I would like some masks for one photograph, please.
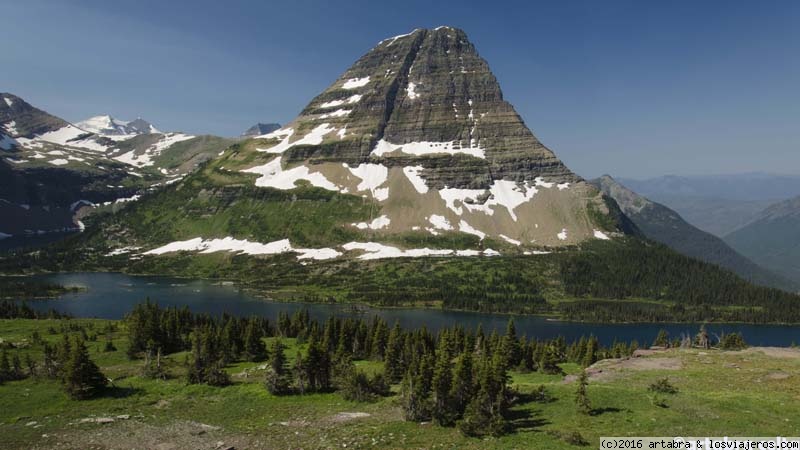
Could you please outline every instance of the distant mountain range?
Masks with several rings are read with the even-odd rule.
[[[695,176],[664,176],[641,180],[625,178],[619,178],[620,182],[634,191],[652,200],[664,204],[677,212],[690,223],[703,230],[722,237],[752,221],[766,208],[772,204],[800,194],[800,176],[757,173],[744,174]]]
[[[724,238],[732,247],[761,265],[773,271],[791,279],[800,282],[800,196],[771,205],[763,211],[746,225],[731,233]]]
[[[98,116],[73,124],[33,106],[13,94],[1,93],[0,98],[0,216],[0,231],[3,237],[33,235],[49,232],[81,229],[79,209],[118,205],[162,184],[176,181],[229,145],[231,140],[210,136],[194,136],[181,133],[164,133],[142,119],[123,121],[107,116]]]
[[[759,266],[729,246],[720,238],[703,231],[688,223],[676,212],[663,205],[648,199],[634,192],[611,177],[606,175],[591,182],[616,201],[624,213],[628,216],[647,238],[660,242],[685,255],[718,265],[734,272],[740,276],[757,284],[776,287],[789,290],[797,290],[800,284],[771,272]]]

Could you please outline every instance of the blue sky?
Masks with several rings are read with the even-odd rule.
[[[0,90],[15,93],[37,106],[71,121],[106,113],[125,120],[141,116],[162,129],[235,136],[257,121],[288,122],[317,94],[381,39],[417,28],[450,25],[463,28],[497,75],[506,98],[515,106],[533,132],[574,170],[587,178],[606,173],[634,178],[667,174],[697,174],[751,172],[800,173],[800,1],[667,1],[438,2],[407,0],[399,2],[361,1],[339,2],[313,1],[87,1],[1,0],[3,42]]]

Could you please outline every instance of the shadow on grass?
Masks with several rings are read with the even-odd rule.
[[[598,416],[607,413],[615,413],[619,412],[628,411],[629,413],[629,410],[624,410],[619,408],[613,407],[607,407],[603,408],[596,408],[591,410],[589,414],[589,415],[594,416]]]
[[[102,390],[99,396],[101,397],[114,398],[127,398],[136,395],[142,394],[144,391],[143,389],[130,386],[109,386]]]
[[[550,424],[548,420],[534,415],[534,412],[528,409],[513,409],[508,412],[507,420],[511,433],[526,432],[533,432],[540,431],[539,429],[544,426]]]

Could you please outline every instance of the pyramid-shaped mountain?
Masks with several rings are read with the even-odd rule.
[[[516,245],[550,246],[572,244],[590,238],[607,238],[605,231],[617,231],[602,218],[610,212],[600,192],[573,173],[529,131],[511,104],[505,101],[496,78],[463,31],[445,26],[430,30],[421,29],[380,42],[307,106],[296,119],[283,128],[263,136],[257,149],[269,162],[242,169],[260,175],[255,185],[290,190],[302,180],[322,188],[366,197],[380,204],[370,219],[354,226],[387,234],[417,231],[431,233],[460,232],[497,238]]]
[[[187,251],[204,254],[222,252],[263,256],[296,252],[297,258],[318,260],[353,257],[365,259],[435,255],[457,256],[533,253],[594,239],[611,239],[628,224],[616,204],[567,168],[550,150],[537,140],[502,94],[498,82],[463,31],[446,26],[431,30],[418,30],[380,42],[305,107],[298,117],[280,129],[237,142],[197,172],[144,198],[86,231],[86,237],[110,256],[125,251],[148,257]]]

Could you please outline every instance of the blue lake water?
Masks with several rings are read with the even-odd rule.
[[[241,316],[260,315],[274,320],[282,310],[289,313],[306,308],[313,319],[324,320],[331,315],[342,317],[360,315],[367,317],[377,315],[385,319],[390,325],[397,321],[401,326],[410,328],[424,326],[433,331],[458,324],[471,329],[481,323],[487,334],[495,329],[502,333],[505,329],[509,315],[426,309],[389,309],[344,305],[267,301],[231,285],[224,285],[204,280],[193,280],[108,273],[70,273],[41,275],[34,278],[69,286],[83,286],[85,290],[65,295],[57,299],[30,301],[31,306],[42,310],[53,309],[79,317],[90,317],[120,319],[136,304],[149,298],[163,306],[188,306],[192,311],[214,314],[228,313]],[[624,324],[580,323],[556,321],[538,316],[514,315],[518,335],[525,334],[529,337],[550,338],[562,335],[569,341],[592,333],[606,346],[616,340],[623,341],[638,340],[640,344],[650,344],[662,327],[673,337],[679,337],[682,333],[695,334],[700,324],[654,324],[648,323]],[[800,343],[800,326],[733,324],[711,324],[706,327],[712,333],[742,332],[747,342],[752,345],[769,346],[788,346],[795,342]]]

